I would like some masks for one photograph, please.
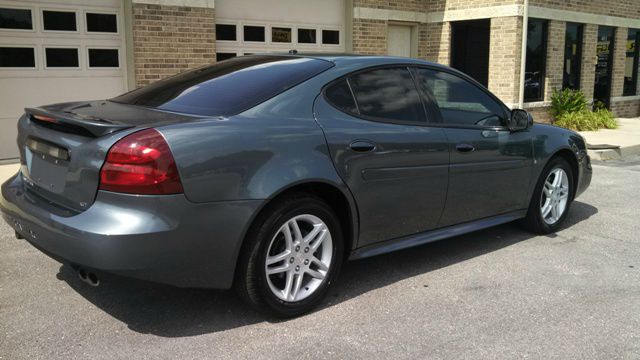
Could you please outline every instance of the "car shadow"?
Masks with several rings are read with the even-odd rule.
[[[102,284],[98,287],[91,287],[79,280],[75,271],[69,265],[62,265],[57,276],[94,305],[126,324],[133,331],[167,337],[183,337],[218,332],[260,322],[277,322],[284,321],[268,317],[249,308],[231,291],[199,289],[183,289],[106,274],[101,277]],[[408,278],[442,268],[528,240],[536,236],[522,230],[514,222],[484,230],[388,254],[346,263],[340,277],[323,305],[317,311],[330,307],[368,292]],[[574,226],[596,214],[599,210],[588,204],[575,201],[563,227]]]

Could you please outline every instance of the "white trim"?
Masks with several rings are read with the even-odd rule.
[[[522,108],[525,109],[543,108],[552,106],[550,101],[537,101],[535,102],[524,102]]]
[[[448,10],[440,12],[433,12],[428,14],[427,17],[426,22],[433,23],[468,20],[503,17],[523,16],[524,10],[524,5],[504,5],[502,6],[481,7],[477,8],[454,10]]]
[[[544,8],[545,7],[529,6],[529,17],[571,22],[592,24],[619,27],[640,28],[640,19],[635,19],[587,13],[563,10]]]
[[[394,21],[419,22],[423,23],[427,22],[428,15],[424,12],[394,10],[361,7],[355,7],[353,11],[353,19],[389,20]]]
[[[636,101],[640,100],[640,95],[635,95],[633,96],[627,96],[613,97],[609,100],[612,102],[619,102]]]
[[[138,4],[147,4],[156,5],[173,6],[194,7],[207,8],[211,8],[211,9],[215,8],[215,0],[132,0],[133,3]]]

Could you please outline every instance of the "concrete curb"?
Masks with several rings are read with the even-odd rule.
[[[622,160],[626,157],[633,155],[640,154],[640,144],[630,146],[613,149],[597,150],[588,150],[588,153],[592,160],[602,161],[615,160]]]

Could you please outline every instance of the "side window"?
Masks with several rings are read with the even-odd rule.
[[[337,108],[344,112],[353,113],[358,113],[357,108],[346,80],[343,79],[335,84],[326,89],[325,94],[328,101]]]
[[[500,126],[506,126],[505,112],[502,106],[477,86],[462,78],[448,73],[428,69],[418,68],[416,71],[418,83],[427,93],[431,94],[441,113],[443,123],[457,125]]]
[[[355,96],[360,114],[377,119],[391,121],[425,122],[424,109],[411,75],[407,68],[384,68],[356,74],[350,77],[349,81]]]

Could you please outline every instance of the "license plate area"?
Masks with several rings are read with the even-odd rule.
[[[25,151],[25,157],[27,170],[27,174],[25,174],[32,185],[36,185],[49,191],[55,193],[60,193],[64,190],[70,157],[70,153],[68,150],[49,142],[38,139],[28,138],[26,142]]]

